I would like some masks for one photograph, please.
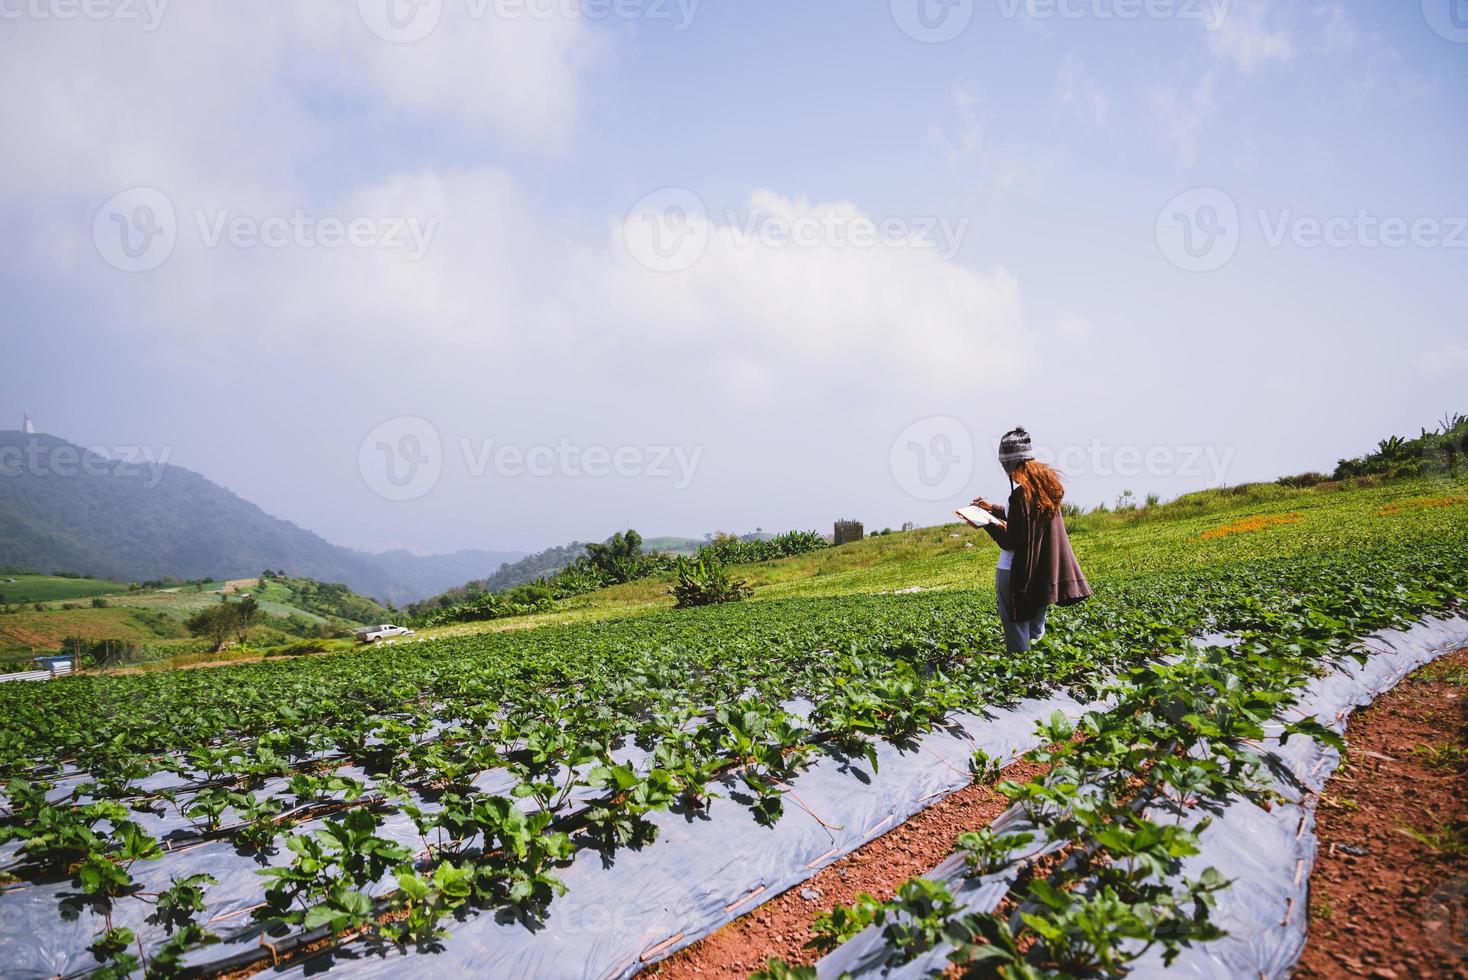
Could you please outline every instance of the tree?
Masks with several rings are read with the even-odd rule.
[[[232,606],[235,614],[235,620],[234,629],[238,642],[243,645],[247,643],[249,631],[259,610],[259,602],[251,595],[245,595],[240,601]]]
[[[586,544],[586,561],[595,569],[603,574],[614,583],[625,582],[637,577],[642,565],[641,534],[629,528],[626,532],[616,532],[603,544]]]
[[[236,628],[237,622],[237,608],[234,604],[222,603],[203,610],[185,622],[185,626],[193,636],[205,637],[211,641],[214,651],[220,651]]]

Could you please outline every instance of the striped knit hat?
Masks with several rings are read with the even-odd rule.
[[[1001,464],[1010,465],[1034,459],[1030,436],[1024,428],[1016,427],[1002,437],[999,446],[999,460]]]

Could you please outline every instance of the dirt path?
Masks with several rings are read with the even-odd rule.
[[[1468,650],[1462,650],[1433,664],[1349,719],[1347,763],[1328,782],[1317,813],[1320,850],[1310,885],[1309,941],[1296,976],[1307,978],[1367,977],[1382,980],[1429,978],[1468,978],[1468,844],[1464,821],[1468,818]],[[1408,835],[1407,828],[1432,838],[1435,847]]]
[[[850,904],[861,891],[883,900],[891,899],[897,887],[909,878],[926,873],[953,851],[958,834],[988,826],[1008,805],[1008,801],[989,785],[971,785],[909,819],[898,827],[830,865],[805,884],[795,887],[650,969],[643,975],[671,978],[698,978],[745,977],[775,956],[796,964],[810,964],[819,956],[803,946],[812,938],[810,927],[816,916],[829,911],[834,904]],[[1022,761],[1003,770],[1001,778],[1025,782],[1044,771],[1035,763]]]

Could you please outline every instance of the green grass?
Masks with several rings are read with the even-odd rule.
[[[376,623],[390,621],[391,614],[371,600],[303,580],[287,579],[262,580],[243,590],[255,596],[263,613],[274,618],[275,626],[258,628],[251,637],[252,650],[221,655],[209,650],[206,642],[189,636],[184,622],[199,612],[220,602],[225,582],[181,584],[154,589],[131,589],[118,583],[47,576],[13,574],[0,577],[57,586],[51,589],[31,587],[37,599],[0,606],[0,662],[11,662],[59,650],[71,637],[91,642],[110,640],[136,648],[136,657],[176,667],[206,661],[259,658],[264,646],[289,642],[324,626],[342,631],[352,628],[358,615]],[[92,608],[93,599],[105,598],[104,608]],[[77,588],[78,584],[92,586],[90,593]],[[56,594],[71,586],[68,594]]]
[[[1401,512],[1376,516],[1384,506],[1428,498],[1468,496],[1468,479],[1453,480],[1421,479],[1386,482],[1374,478],[1293,490],[1270,483],[1202,491],[1162,505],[1130,511],[1090,513],[1069,521],[1072,542],[1084,570],[1094,582],[1114,577],[1200,569],[1245,558],[1263,549],[1283,557],[1328,547],[1350,547],[1431,528],[1468,528],[1468,501],[1445,507],[1405,507]],[[986,534],[962,524],[889,534],[792,558],[738,567],[736,572],[755,587],[754,600],[959,589],[991,593],[997,549]],[[460,624],[426,632],[435,636],[458,636],[619,619],[671,608],[670,574],[612,587],[562,602],[551,612],[490,622]],[[1205,541],[1203,534],[1247,517],[1299,513],[1299,522]]]
[[[673,536],[660,537],[644,539],[642,547],[645,552],[665,552],[674,554],[693,555],[705,542],[699,539]]]
[[[128,586],[116,582],[93,579],[82,579],[58,576],[27,574],[0,574],[0,604],[46,602],[82,599],[125,592]]]
[[[161,639],[156,630],[124,608],[116,607],[97,609],[88,607],[72,610],[48,609],[43,612],[26,609],[17,612],[0,615],[0,660],[13,661],[60,649],[63,639],[70,637],[80,637],[87,640],[116,640],[135,643]]]

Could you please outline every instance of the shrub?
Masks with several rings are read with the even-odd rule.
[[[731,578],[726,567],[720,563],[701,557],[693,560],[678,558],[675,563],[676,580],[669,592],[675,597],[677,609],[740,601],[754,593],[745,580]]]
[[[1468,417],[1460,413],[1444,416],[1437,429],[1430,431],[1424,427],[1418,437],[1410,439],[1393,436],[1379,441],[1376,450],[1358,458],[1339,460],[1334,476],[1335,480],[1352,479],[1376,475],[1395,477],[1422,475],[1454,475],[1460,472],[1468,455]]]
[[[409,607],[408,624],[427,627],[446,623],[495,619],[550,610],[556,600],[569,599],[613,585],[644,579],[675,570],[674,560],[663,554],[642,552],[642,537],[634,530],[616,533],[604,543],[584,545],[585,554],[549,575],[506,590],[484,590],[483,583],[474,583]],[[709,537],[709,541],[698,549],[696,557],[714,566],[745,564],[793,556],[826,548],[830,545],[815,531],[791,531],[766,540],[746,540],[727,533]]]
[[[142,659],[142,652],[136,644],[124,640],[108,639],[96,640],[72,636],[63,639],[60,644],[60,653],[73,655],[76,659],[78,667],[92,667],[104,669],[138,662]]]
[[[329,648],[326,643],[319,639],[314,639],[289,644],[273,648],[267,651],[265,657],[287,657],[302,656],[326,652]]]
[[[641,551],[642,537],[637,531],[631,529],[612,535],[606,542],[599,544],[587,544],[584,561],[614,584],[629,582],[647,575],[655,561]]]
[[[828,544],[816,531],[791,531],[774,537],[767,541],[741,539],[734,535],[720,534],[698,549],[698,557],[725,564],[747,564],[793,556],[827,548]]]
[[[1313,487],[1329,481],[1330,477],[1318,472],[1311,471],[1295,475],[1283,477],[1276,481],[1279,486],[1295,489],[1300,489]]]

